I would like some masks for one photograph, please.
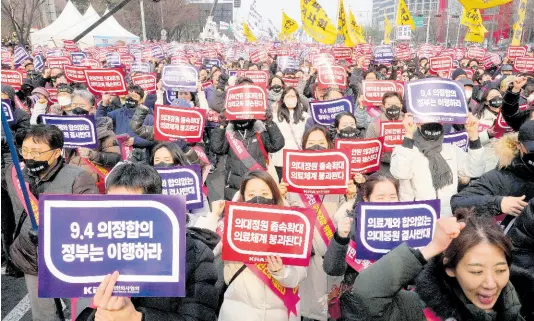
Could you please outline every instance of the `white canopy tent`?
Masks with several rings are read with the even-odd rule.
[[[116,41],[121,40],[127,43],[139,43],[139,37],[131,33],[125,29],[117,22],[113,16],[111,16],[81,39],[79,42],[82,47],[89,46],[97,46],[114,45]],[[104,15],[110,11],[107,9]]]
[[[69,0],[58,18],[48,26],[44,28],[31,33],[30,35],[30,39],[33,46],[40,45],[49,45],[49,47],[62,46],[62,40],[71,40],[71,38],[67,38],[65,35],[69,33],[69,29],[74,27],[82,21],[83,17],[70,0]]]

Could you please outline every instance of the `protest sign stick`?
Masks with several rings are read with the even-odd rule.
[[[14,142],[10,129],[8,125],[6,115],[2,111],[1,115],[1,119],[2,125],[13,161],[13,166],[15,167],[21,189],[24,197],[24,201],[31,221],[32,226],[32,230],[36,233],[38,228],[29,197],[25,182],[23,176]]]

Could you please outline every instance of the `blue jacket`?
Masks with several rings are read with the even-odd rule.
[[[105,107],[100,105],[96,113],[96,117],[109,117],[113,120],[114,132],[118,135],[124,134],[128,134],[130,137],[134,137],[134,142],[133,146],[137,148],[144,148],[153,146],[154,142],[143,139],[136,135],[133,131],[130,126],[130,122],[136,109],[131,109],[123,105],[121,108],[110,111]],[[145,119],[143,125],[149,126],[153,126],[154,122],[153,115],[149,114]]]

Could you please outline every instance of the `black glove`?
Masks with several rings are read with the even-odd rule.
[[[38,246],[38,231],[33,229],[31,229],[28,233],[30,240],[35,246]]]
[[[271,110],[269,109],[268,108],[265,112],[265,122],[266,124],[270,124],[273,123],[273,115]]]
[[[217,89],[224,91],[226,87],[228,84],[229,76],[225,74],[221,74],[219,77],[219,81],[218,84]]]
[[[223,113],[225,112],[221,112],[219,115],[219,125],[223,127],[226,127],[228,125],[228,121],[225,114]]]

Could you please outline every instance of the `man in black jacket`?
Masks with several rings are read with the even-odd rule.
[[[110,296],[118,276],[118,271],[105,279],[100,285],[94,298],[94,304],[99,308],[95,311],[88,307],[76,320],[93,320],[96,316],[103,320],[146,321],[212,321],[217,319],[215,310],[218,304],[218,298],[219,294],[215,287],[218,278],[216,269],[213,262],[214,258],[213,252],[203,241],[202,232],[188,229],[186,235],[186,297],[175,297],[131,298]],[[155,169],[147,165],[127,163],[117,165],[110,173],[106,180],[107,194],[162,194],[162,182],[161,178]]]
[[[514,131],[518,131],[521,126],[525,121],[534,119],[534,108],[530,107],[525,110],[519,110],[519,101],[521,97],[521,92],[522,88],[526,85],[528,79],[523,76],[519,76],[510,84],[508,89],[503,98],[503,103],[501,108],[501,112],[505,121]]]

